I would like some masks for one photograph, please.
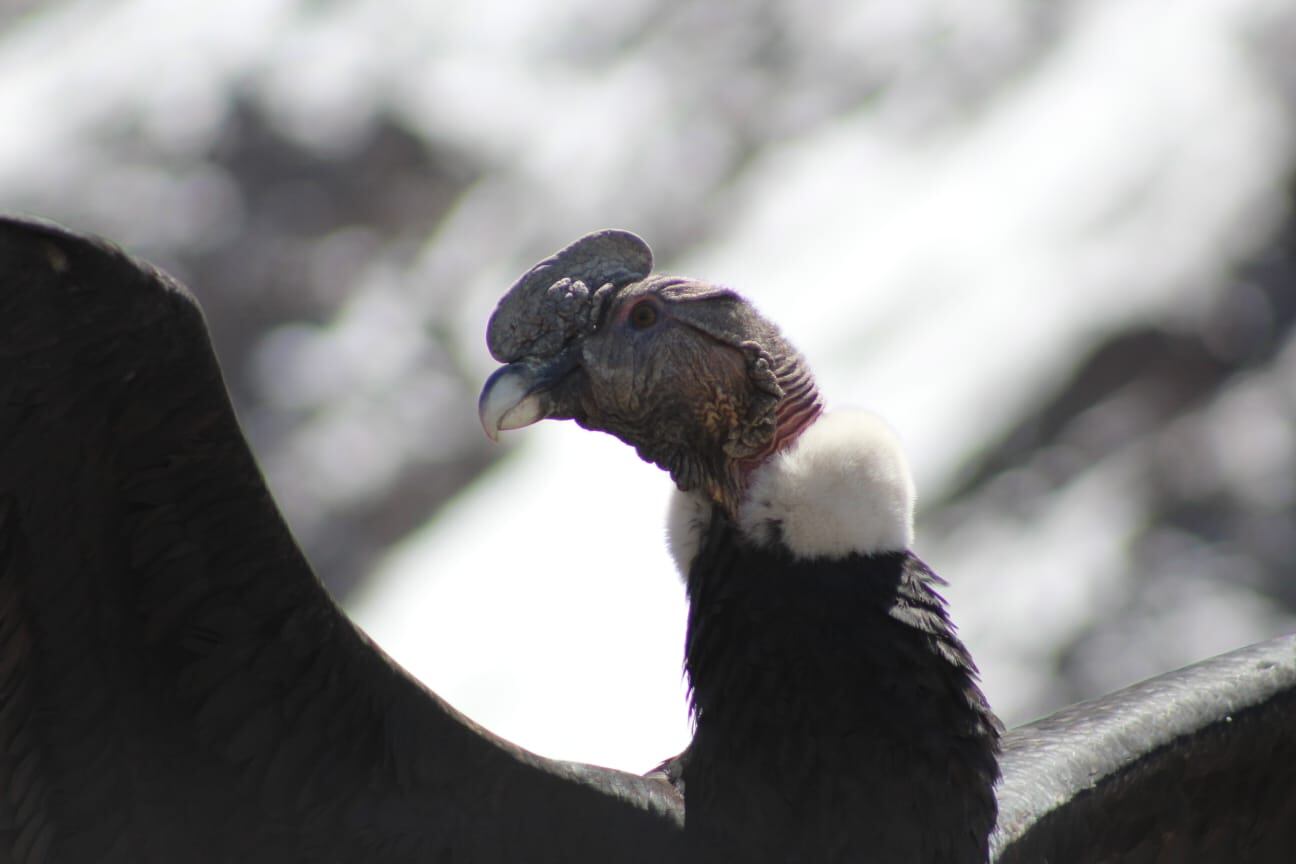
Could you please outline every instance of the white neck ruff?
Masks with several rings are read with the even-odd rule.
[[[791,445],[754,470],[738,514],[739,529],[754,543],[766,546],[781,542],[798,558],[840,558],[855,554],[871,554],[907,550],[913,542],[914,484],[900,444],[892,429],[874,414],[859,411],[826,412]],[[686,577],[710,519],[712,505],[698,493],[675,491],[667,519],[668,546],[682,576]]]

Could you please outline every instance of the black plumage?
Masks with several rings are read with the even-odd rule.
[[[670,861],[679,843],[679,805],[666,785],[609,770],[544,760],[484,732],[406,675],[345,618],[314,577],[273,504],[231,410],[197,305],[180,285],[113,248],[40,223],[0,220],[0,790],[0,862]]]
[[[1296,636],[1285,636],[1234,651],[1073,706],[1012,731],[1004,739],[999,823],[992,841],[996,859],[1003,864],[1046,861],[1064,864],[1095,862],[1284,862],[1296,855]]]
[[[904,551],[817,561],[796,558],[781,547],[755,548],[724,513],[716,510],[688,575],[689,620],[685,654],[697,730],[683,771],[690,841],[709,860],[778,861],[985,861],[994,818],[998,725],[975,682],[976,670],[954,631],[936,587],[941,581],[915,556]]]

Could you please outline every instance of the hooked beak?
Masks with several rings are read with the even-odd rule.
[[[504,366],[492,373],[485,383],[478,402],[479,417],[486,435],[494,442],[498,442],[500,432],[524,427],[555,415],[557,407],[552,391],[575,367],[568,352],[564,352],[550,361],[523,360]]]

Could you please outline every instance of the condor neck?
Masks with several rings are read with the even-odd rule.
[[[907,551],[818,561],[797,559],[782,546],[755,547],[717,507],[687,577],[690,608],[685,656],[697,729],[684,777],[688,794],[688,824],[708,847],[737,855],[730,860],[775,861],[783,841],[817,852],[810,860],[984,861],[993,822],[998,726],[975,682],[975,669],[930,583],[937,578]]]

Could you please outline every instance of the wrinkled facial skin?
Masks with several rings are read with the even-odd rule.
[[[730,293],[710,286],[676,280],[652,280],[630,286],[614,299],[596,330],[580,343],[580,382],[572,381],[575,401],[570,414],[581,426],[603,430],[636,447],[639,456],[669,471],[677,482],[690,488],[705,484],[706,476],[722,471],[721,463],[730,456],[746,455],[732,438],[754,412],[747,360],[742,349],[718,339],[697,325],[697,315],[707,306],[732,302]],[[705,463],[692,468],[685,464],[687,454]]]
[[[478,409],[488,436],[546,419],[572,419],[585,428],[607,432],[634,446],[641,457],[668,471],[680,489],[702,491],[726,508],[737,502],[746,471],[777,443],[777,409],[784,394],[779,377],[800,368],[800,358],[773,327],[736,293],[709,284],[680,278],[646,275],[652,256],[643,242],[629,232],[603,231],[582,238],[525,273],[502,299],[488,327],[487,341],[493,356],[508,364],[486,381]]]

